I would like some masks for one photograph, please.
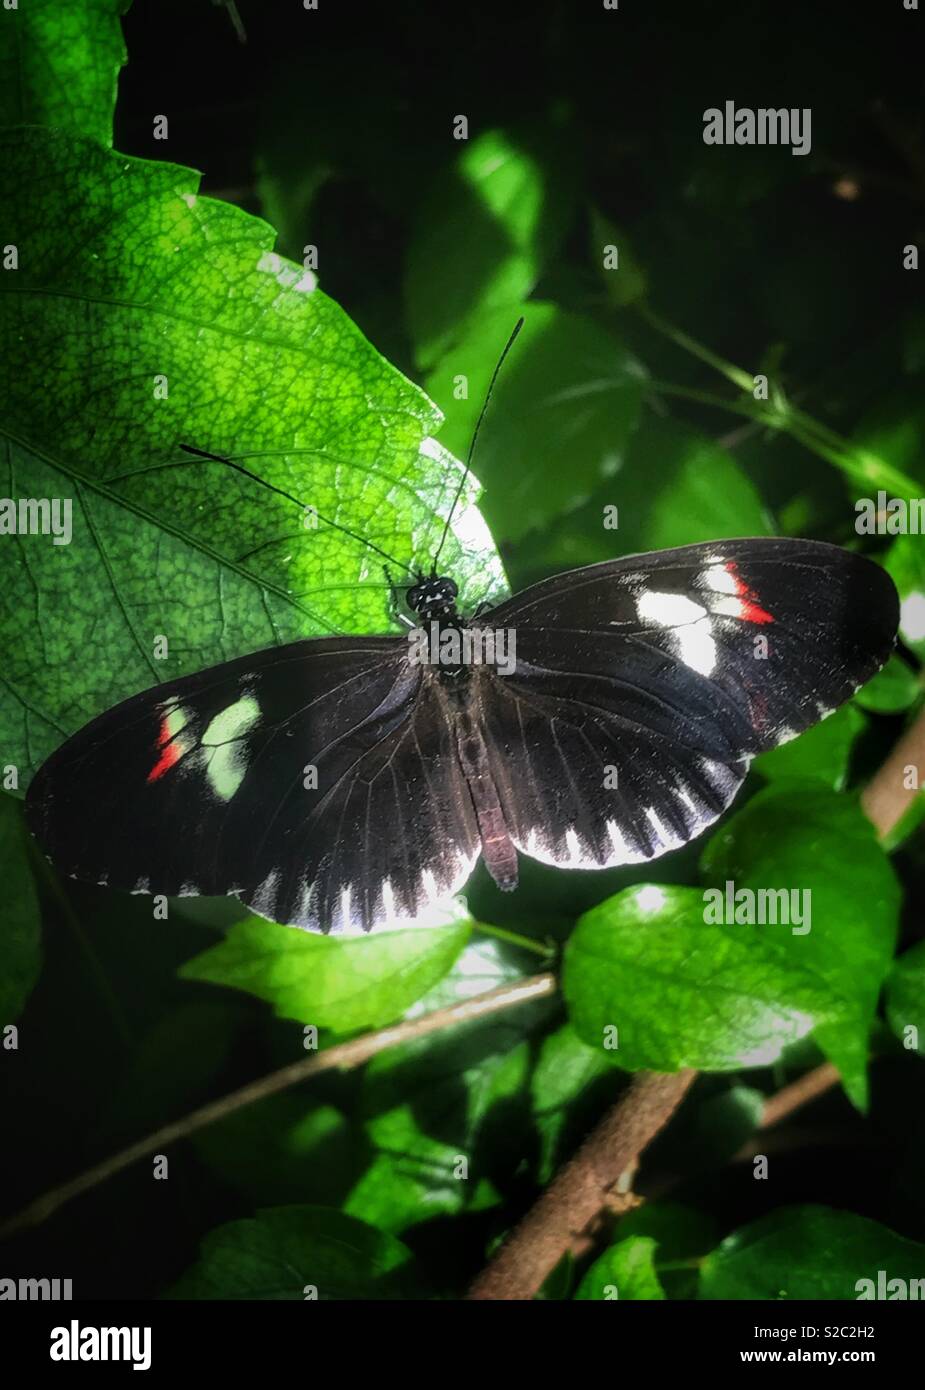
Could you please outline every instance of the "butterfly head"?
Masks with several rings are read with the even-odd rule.
[[[433,575],[428,577],[420,576],[417,582],[408,589],[406,597],[409,607],[425,621],[451,619],[456,616],[456,599],[458,595],[458,586],[450,577]]]

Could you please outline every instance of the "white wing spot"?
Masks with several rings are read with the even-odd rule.
[[[427,901],[431,902],[438,898],[439,894],[438,886],[433,872],[426,868],[422,873],[421,880],[424,894]]]
[[[691,623],[707,616],[707,610],[684,595],[644,590],[637,599],[637,611],[640,618],[668,628]]]
[[[670,834],[660,820],[654,808],[645,808],[645,813],[653,828],[660,842],[664,845],[672,845],[675,841],[675,837]]]
[[[712,564],[703,572],[702,579],[703,584],[714,593],[721,594],[735,595],[739,590],[735,576],[721,564]]]
[[[713,636],[709,619],[703,618],[686,627],[680,627],[675,631],[674,636],[678,644],[678,656],[691,669],[704,676],[710,676],[715,669],[717,657],[716,643]]]
[[[620,862],[631,862],[631,852],[629,847],[619,830],[617,824],[612,818],[606,822],[606,830]]]
[[[573,827],[569,827],[566,831],[565,838],[570,862],[576,863],[580,862],[583,856],[580,841],[578,835]]]

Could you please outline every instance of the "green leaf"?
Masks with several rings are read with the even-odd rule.
[[[492,129],[460,144],[458,157],[435,180],[420,207],[409,246],[405,289],[408,321],[419,367],[428,370],[483,317],[501,311],[507,326],[500,348],[516,319],[515,307],[528,297],[563,236],[571,211],[570,183],[547,150],[527,146],[515,133]]]
[[[846,783],[849,763],[854,742],[867,722],[862,715],[850,702],[828,718],[815,725],[795,739],[759,756],[753,764],[753,769],[769,781],[774,782],[784,779],[803,778],[818,779],[834,790],[843,790]]]
[[[399,1241],[345,1214],[322,1207],[303,1205],[273,1208],[258,1212],[255,1218],[229,1222],[206,1235],[197,1261],[170,1290],[170,1298],[193,1300],[301,1300],[311,1296],[305,1289],[316,1290],[319,1300],[352,1299],[362,1300],[400,1297],[407,1284],[406,1266],[411,1254]]]
[[[11,797],[0,794],[0,880],[4,888],[4,904],[0,920],[0,1030],[19,1016],[38,978],[41,966],[40,912],[37,893],[27,849],[26,831],[23,825],[21,809]]]
[[[906,711],[922,694],[921,678],[895,653],[881,671],[870,680],[855,696],[855,703],[865,709],[877,713],[891,714]]]
[[[459,907],[449,906],[444,924],[398,931],[385,931],[363,938],[324,937],[250,917],[232,927],[222,942],[183,965],[180,976],[246,990],[270,1003],[278,1015],[344,1033],[383,1026],[398,1018],[449,971],[468,940],[472,924]]]
[[[602,1049],[610,1063],[630,1071],[644,1068],[671,1073],[687,1066],[710,1071],[766,1065],[777,1058],[785,1046],[831,1016],[832,1002],[821,983],[766,945],[767,928],[705,925],[705,895],[698,889],[647,884],[628,889],[581,916],[566,949],[562,985],[573,1025],[584,1042]],[[604,1050],[605,1030],[617,1027],[618,1049]]]
[[[659,1282],[654,1263],[656,1240],[643,1236],[633,1236],[618,1241],[602,1254],[591,1266],[582,1279],[574,1296],[575,1300],[605,1300],[618,1298],[622,1300],[664,1300],[666,1295]]]
[[[72,538],[22,534],[0,550],[0,573],[8,603],[5,683],[0,698],[0,732],[9,761],[34,768],[63,737],[111,704],[146,686],[265,646],[332,631],[387,632],[392,626],[382,559],[361,542],[322,524],[306,527],[301,501],[407,563],[432,555],[462,467],[427,435],[441,420],[433,405],[374,351],[335,303],[313,288],[313,276],[272,253],[272,230],[235,207],[196,196],[197,176],[180,168],[112,155],[83,140],[33,128],[0,135],[0,212],[7,240],[19,247],[19,270],[3,274],[0,304],[0,350],[11,364],[4,412],[6,496],[72,502]],[[476,508],[473,482],[457,513],[443,558],[469,600],[504,591],[500,562]],[[290,502],[220,463],[190,458],[178,449],[180,441],[227,455],[298,499]],[[156,637],[169,640],[166,660],[153,660]]]
[[[476,467],[486,489],[482,506],[495,536],[512,541],[580,506],[601,483],[619,472],[627,444],[639,418],[645,371],[617,339],[588,317],[569,313],[548,302],[522,305],[525,323],[499,377],[479,436]],[[447,412],[445,439],[450,448],[466,451],[496,362],[521,306],[479,317],[468,336],[452,349],[426,381],[429,392]],[[467,398],[457,399],[459,378],[465,379]]]
[[[585,1110],[584,1102],[597,1097],[602,1087],[596,1083],[605,1083],[607,1096],[612,1096],[615,1081],[612,1064],[602,1049],[589,1046],[579,1038],[570,1024],[566,1024],[544,1039],[531,1079],[531,1096],[535,1119],[541,1138],[541,1150],[537,1180],[547,1183],[554,1173],[563,1143],[563,1136],[576,1109]]]
[[[896,935],[899,893],[892,869],[870,826],[853,802],[810,784],[784,784],[759,793],[712,838],[704,854],[704,873],[713,891],[642,884],[617,895],[581,917],[566,949],[563,988],[575,1029],[587,1044],[602,1047],[609,1028],[618,1028],[619,1048],[606,1056],[622,1068],[729,1070],[775,1062],[787,1045],[815,1030],[815,1039],[838,1067],[854,1103],[865,1104],[867,1040],[881,982],[888,968]],[[784,889],[802,896],[785,900],[797,910],[789,924],[730,923],[726,906],[727,882],[734,892]],[[713,925],[717,907],[723,920]]]
[[[894,963],[886,987],[886,1016],[891,1029],[907,1050],[925,1054],[925,942],[920,942],[905,951]]]
[[[107,147],[112,144],[112,125],[118,75],[127,57],[119,18],[128,10],[131,0],[24,0],[16,9],[4,6],[0,14],[0,127],[27,124],[64,127],[91,137]]]
[[[713,440],[677,420],[647,414],[628,442],[618,469],[570,519],[570,524],[525,540],[517,552],[518,569],[530,575],[594,563],[620,555],[730,537],[767,535],[774,531],[767,511],[752,483],[729,452]],[[616,507],[616,529],[604,526]]]
[[[893,869],[872,828],[854,801],[806,783],[774,786],[763,791],[711,838],[702,860],[707,881],[720,888],[729,880],[740,888],[796,889],[811,896],[812,931],[799,936],[778,928],[737,928],[757,933],[766,954],[791,974],[824,989],[829,1001],[830,1020],[817,1026],[815,1040],[840,1070],[848,1095],[861,1109],[866,1105],[868,1037],[882,982],[890,966],[897,933],[900,893]]]
[[[652,416],[633,438],[622,475],[615,481],[613,501],[620,503],[620,550],[624,552],[662,548],[729,537],[770,535],[774,530],[768,511],[752,483],[730,452],[713,439],[677,420]],[[658,459],[658,485],[653,488],[653,459]]]
[[[895,1297],[899,1286],[889,1290],[889,1280],[922,1280],[925,1263],[925,1246],[902,1237],[874,1221],[853,1213],[811,1205],[780,1209],[731,1234],[702,1264],[699,1298],[706,1299],[781,1299],[855,1300],[861,1297]],[[877,1291],[878,1275],[886,1288],[883,1293]]]

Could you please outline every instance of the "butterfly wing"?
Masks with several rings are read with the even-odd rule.
[[[143,692],[104,713],[63,744],[43,765],[26,795],[29,825],[54,864],[65,874],[138,893],[234,895],[274,921],[322,931],[363,932],[387,920],[408,924],[420,918],[430,902],[460,888],[478,856],[478,832],[448,727],[421,667],[410,664],[402,638],[314,639],[252,654]]]
[[[822,542],[758,538],[701,544],[593,565],[536,584],[496,608],[479,623],[515,633],[517,667],[512,675],[492,677],[483,704],[487,746],[507,825],[516,846],[530,856],[561,866],[595,868],[646,860],[691,840],[720,815],[737,792],[752,756],[797,735],[838,707],[883,665],[894,645],[899,602],[891,579],[873,562]]]

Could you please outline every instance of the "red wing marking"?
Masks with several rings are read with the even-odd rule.
[[[171,734],[168,714],[162,714],[161,725],[156,747],[161,750],[160,758],[147,776],[147,783],[153,783],[163,776],[179,760],[180,752],[177,738]]]
[[[740,615],[744,620],[758,624],[771,623],[775,621],[772,615],[758,605],[756,595],[744,582],[738,574],[736,562],[730,561],[725,564],[725,568],[735,582],[737,595],[741,602],[741,611]]]

